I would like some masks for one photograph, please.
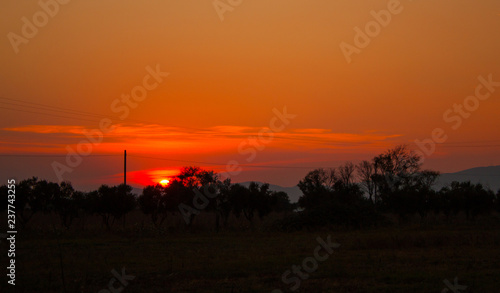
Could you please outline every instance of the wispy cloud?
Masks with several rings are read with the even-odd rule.
[[[111,132],[106,133],[100,148],[101,151],[110,151],[121,150],[125,146],[146,152],[158,152],[168,150],[173,150],[205,152],[222,152],[235,149],[242,140],[251,137],[257,138],[262,127],[223,125],[200,129],[190,129],[152,124],[117,124]],[[377,145],[382,142],[387,143],[392,139],[399,138],[401,134],[386,134],[373,131],[362,133],[334,133],[331,129],[313,128],[298,128],[274,134],[273,148],[296,148],[302,150],[324,148],[341,148],[357,146]],[[4,128],[2,130],[12,133],[36,133],[44,136],[43,144],[34,142],[29,145],[24,146],[17,141],[11,140],[12,148],[16,143],[17,151],[26,151],[25,147],[31,151],[38,146],[45,149],[52,147],[58,149],[69,143],[77,143],[88,132],[92,130],[84,126],[74,125],[28,125],[16,127]],[[4,147],[8,147],[9,139],[3,142],[7,143]]]

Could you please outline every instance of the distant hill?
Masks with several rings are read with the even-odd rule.
[[[479,167],[468,169],[461,171],[453,173],[445,173],[441,174],[435,187],[438,190],[444,186],[454,181],[458,181],[461,182],[470,180],[473,183],[480,183],[496,192],[500,189],[500,166],[490,166],[488,167]]]
[[[132,186],[132,193],[133,193],[137,195],[141,195],[143,191],[143,188],[139,188],[139,187]]]
[[[291,203],[293,203],[297,202],[300,196],[302,196],[302,192],[297,186],[287,187],[283,187],[278,185],[270,184],[269,183],[270,189],[271,191],[275,191],[278,192],[282,191],[288,194]],[[240,182],[239,184],[243,185],[243,186],[247,187],[249,186],[251,182]],[[260,185],[264,184],[261,182],[255,182],[259,184]]]

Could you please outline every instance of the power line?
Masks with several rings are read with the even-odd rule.
[[[181,160],[165,158],[144,156],[132,155],[130,155],[130,154],[127,156],[132,157],[150,159],[158,160],[173,161],[188,163],[189,163],[218,166],[226,166],[227,164],[228,163],[221,164],[223,163],[207,162],[195,161],[185,160]],[[246,167],[261,168],[273,168],[294,169],[311,169],[320,168],[318,167],[311,167],[303,166],[299,167],[293,166],[279,166],[269,165],[247,164],[238,164],[238,166]]]
[[[48,111],[60,112],[68,114],[75,114],[100,118],[103,117],[97,114],[95,114],[88,113],[88,114],[84,112],[80,112],[73,110],[56,107],[53,107],[55,109],[50,109],[51,107],[36,103],[28,103],[34,105],[26,105],[8,102],[2,101],[0,101],[1,103],[13,106],[25,107]],[[1,96],[0,99],[4,99]],[[13,99],[8,99],[11,100]],[[24,102],[27,103],[29,102]]]
[[[179,162],[196,164],[218,166],[225,166],[228,164],[226,163],[205,162],[201,161],[184,160],[165,158],[145,156],[135,155],[130,155],[129,153],[128,157],[132,157],[144,159],[149,159],[167,161]],[[299,167],[293,166],[282,166],[268,165],[246,164],[239,164],[238,166],[254,168],[268,168],[291,169],[316,169],[321,167],[309,167],[303,166]],[[12,157],[49,158],[63,158],[68,155],[61,155],[39,154],[0,154],[0,157]],[[122,155],[113,154],[97,154],[93,155],[85,156],[86,157],[117,157]]]
[[[207,162],[203,161],[183,160],[160,157],[156,157],[136,155],[132,155],[128,154],[127,156],[136,158],[178,162],[197,164],[203,165],[220,166],[226,166],[228,163]],[[238,164],[238,166],[252,168],[280,169],[305,169],[312,170],[320,168],[327,168],[316,166],[317,167],[309,166],[282,166],[270,165],[248,164]],[[0,157],[18,157],[41,158],[63,158],[68,155],[42,154],[0,154]],[[485,174],[473,173],[461,174],[458,172],[456,173],[440,173],[440,175],[477,176],[481,176],[496,177],[500,176],[500,174]],[[122,157],[122,154],[92,154],[84,157]]]
[[[94,113],[59,107],[17,99],[0,97],[0,99],[11,101],[18,103],[24,103],[29,105],[16,104],[3,101],[0,102],[8,105],[22,107],[28,107],[36,110],[57,112],[66,114],[86,116],[86,117],[107,118],[116,121],[120,120],[115,118],[110,118],[104,114]],[[290,137],[277,135],[273,135],[273,138],[285,140],[315,142],[322,143],[326,145],[345,147],[383,148],[385,146],[369,145],[369,143],[363,142],[336,141],[328,139],[303,137],[295,137],[300,134],[293,134]],[[491,140],[487,141],[461,142],[451,142],[437,144],[441,147],[450,148],[459,148],[496,147],[500,147],[500,144],[497,144],[500,140]],[[233,134],[213,133],[214,129],[175,126],[156,123],[142,120],[132,119],[123,119],[125,120],[154,125],[169,127],[175,127],[183,129],[189,129],[204,132],[208,132],[207,134],[212,136],[229,137],[239,136],[242,134]],[[72,117],[65,116],[49,113],[33,111],[29,111],[24,109],[9,108],[0,106],[1,109],[11,110],[21,112],[44,115],[54,117],[77,120],[90,121],[94,123],[98,123],[97,120],[72,116]],[[376,141],[379,142],[383,142],[387,144],[392,144],[388,141]],[[466,144],[481,143],[476,145],[468,145]],[[307,135],[311,135],[311,133],[301,133]],[[494,144],[480,144],[482,143],[496,143]],[[189,134],[194,134],[194,132],[190,132]]]
[[[50,111],[61,112],[67,114],[73,114],[101,118],[108,117],[102,114],[95,114],[87,112],[79,111],[71,109],[52,106],[39,103],[28,102],[22,100],[0,97],[0,99],[3,99],[16,102],[20,102],[35,105],[37,106],[21,105],[12,103],[4,102],[1,103],[17,106],[23,107],[27,107],[44,111]],[[331,145],[339,145],[343,144],[345,145],[352,146],[353,142],[341,142],[343,141],[335,142],[327,139],[315,138],[286,137],[273,135],[273,138],[302,141],[312,141],[319,142]],[[235,135],[231,135],[219,133],[210,133],[214,131],[212,129],[187,127],[171,126],[150,122],[138,120],[130,119],[126,120],[133,121],[137,121],[143,123],[169,127],[175,127],[200,131],[209,133],[209,135],[226,137],[235,136],[239,136],[239,134]],[[62,116],[50,113],[38,112],[12,108],[0,107],[0,108],[22,112],[45,115],[54,117],[87,121],[95,122],[97,121],[84,118]],[[54,110],[49,109],[54,107]],[[359,143],[362,144],[367,144],[365,143]]]
[[[41,110],[65,112],[71,114],[81,115],[88,116],[93,116],[99,118],[107,118],[113,120],[120,120],[115,118],[111,118],[107,115],[99,113],[94,113],[77,110],[66,108],[58,107],[50,105],[38,103],[30,102],[24,100],[1,97],[0,98],[1,99],[12,101],[19,103],[24,103],[38,106],[39,107],[44,107],[42,108],[37,108]],[[196,128],[191,127],[171,126],[166,125],[148,121],[134,119],[130,118],[124,119],[119,119],[124,121],[125,120],[130,121],[147,124],[151,124],[170,127],[175,127],[200,131],[211,131],[210,129]],[[23,107],[27,105],[9,103],[9,104]],[[33,106],[27,106],[33,108]],[[12,110],[17,110],[15,109],[9,109]],[[40,114],[45,114],[43,113],[37,113]],[[70,118],[68,117],[62,117],[65,118]],[[5,101],[1,103],[6,103]],[[7,107],[3,109],[8,109]],[[74,117],[70,119],[75,119]],[[43,109],[43,108],[47,108],[48,109]]]
[[[25,100],[15,99],[3,97],[0,97],[0,99],[2,99],[17,102],[41,106],[47,108],[51,108],[78,113],[90,115],[100,115],[94,113],[86,112],[78,110],[71,109],[65,108],[49,105],[38,103],[26,101]],[[101,116],[104,116],[102,113]]]
[[[97,121],[88,119],[75,117],[70,117],[58,115],[53,114],[49,113],[36,112],[32,111],[18,109],[2,107],[0,105],[0,109],[14,110],[15,111],[28,113],[45,115],[55,117],[69,119],[81,120],[94,122],[95,123]]]
[[[65,157],[68,155],[61,155],[41,154],[0,154],[0,157],[45,157],[50,158]],[[107,156],[108,157],[115,156],[119,156],[121,155],[111,154],[89,154],[91,155],[83,156],[84,157],[103,157]]]

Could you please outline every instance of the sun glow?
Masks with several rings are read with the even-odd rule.
[[[160,182],[161,185],[164,186],[168,185],[170,181],[167,179],[162,179]]]

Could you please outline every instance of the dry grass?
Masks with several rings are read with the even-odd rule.
[[[136,278],[121,292],[270,292],[277,287],[286,292],[290,286],[281,282],[281,274],[295,264],[300,265],[305,257],[312,256],[317,243],[315,237],[329,235],[342,245],[326,261],[319,263],[318,269],[301,283],[299,292],[441,292],[445,287],[443,280],[458,277],[459,283],[469,287],[469,292],[498,292],[500,273],[500,230],[498,226],[465,225],[424,227],[420,226],[390,227],[360,231],[320,230],[312,232],[281,233],[263,231],[259,223],[252,229],[248,226],[245,231],[236,231],[249,225],[245,221],[233,222],[232,228],[218,233],[202,231],[203,225],[211,226],[211,216],[200,217],[193,231],[185,231],[181,218],[170,219],[163,230],[159,231],[151,227],[146,217],[142,226],[141,214],[128,217],[125,226],[115,223],[114,231],[108,232],[100,228],[99,219],[87,219],[87,231],[81,232],[75,224],[75,229],[68,231],[59,230],[48,224],[57,221],[42,217],[35,219],[29,229],[19,231],[17,243],[17,259],[18,267],[16,292],[63,292],[58,256],[62,255],[66,284],[66,292],[96,292],[105,288],[112,277],[111,270],[121,271],[122,266]],[[8,261],[3,252],[0,259],[4,265]],[[3,293],[8,286],[3,282],[0,288]]]

